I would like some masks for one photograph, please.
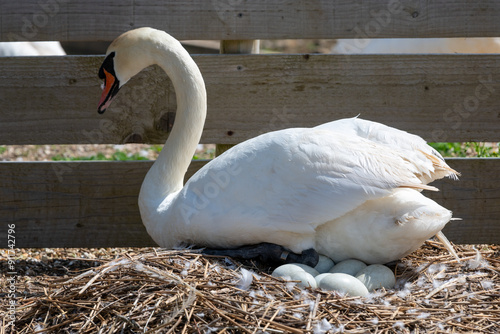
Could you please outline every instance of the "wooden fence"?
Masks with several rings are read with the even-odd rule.
[[[430,141],[499,141],[500,117],[500,56],[488,54],[466,55],[219,55],[193,56],[206,80],[208,95],[208,115],[201,143],[235,144],[262,133],[288,127],[309,126],[356,115],[415,133]],[[0,41],[23,40],[95,41],[113,39],[124,31],[141,26],[150,26],[167,31],[179,39],[249,40],[254,39],[405,37],[481,37],[500,36],[500,1],[408,1],[404,0],[340,1],[324,0],[312,2],[215,0],[209,1],[103,1],[29,0],[24,2],[0,1]],[[0,58],[0,145],[29,144],[79,144],[164,143],[175,116],[175,94],[167,77],[157,67],[147,69],[124,87],[107,114],[98,115],[96,111],[101,83],[96,74],[104,56]],[[152,162],[0,162],[0,247],[7,247],[7,224],[16,224],[16,247],[106,247],[154,245],[141,223],[137,205],[139,187]],[[426,193],[463,220],[449,223],[444,232],[455,243],[500,243],[500,160],[491,158],[452,159],[447,162],[463,174],[459,182],[444,180],[435,183],[440,193]],[[187,178],[206,162],[193,161]]]

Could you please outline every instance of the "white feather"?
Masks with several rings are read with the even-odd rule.
[[[332,325],[329,323],[327,319],[323,318],[322,320],[317,322],[314,326],[313,329],[313,333],[316,334],[323,334],[332,329]]]
[[[345,331],[345,325],[340,324],[339,326],[332,326],[333,333],[344,333]]]
[[[46,332],[44,324],[37,323],[34,328],[34,331],[38,333],[43,334],[47,333],[47,330]]]
[[[240,279],[237,284],[237,288],[243,290],[248,290],[253,280],[253,273],[247,269],[241,268],[241,272]]]
[[[406,298],[410,293],[411,295],[411,282],[410,284],[409,282],[404,285],[404,288],[396,293],[397,296],[402,299]]]
[[[467,263],[468,268],[474,270],[480,267],[486,267],[488,266],[486,262],[487,261],[484,261],[482,256],[480,252],[476,249],[474,249],[476,253],[474,259],[470,259]]]
[[[287,280],[286,283],[286,287],[287,291],[292,291],[297,284],[296,282],[290,281]]]
[[[482,280],[481,283],[482,288],[486,290],[489,290],[494,288],[494,284],[493,281],[489,280]]]
[[[404,322],[400,321],[396,321],[393,325],[392,327],[396,329],[405,329],[405,325]]]
[[[417,316],[417,319],[425,319],[427,318],[432,314],[423,312],[421,313]]]

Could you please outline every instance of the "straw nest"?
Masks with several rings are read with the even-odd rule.
[[[48,272],[17,278],[16,319],[14,328],[4,323],[2,333],[262,333],[452,333],[498,333],[500,329],[499,246],[458,246],[457,251],[462,260],[459,264],[435,242],[428,241],[422,248],[392,266],[397,278],[397,287],[393,290],[378,290],[364,298],[344,296],[334,292],[306,289],[269,275],[271,268],[264,268],[254,263],[241,263],[232,259],[201,256],[196,250],[134,249],[115,259],[103,260],[75,259],[58,266],[57,272]],[[17,266],[26,270],[44,261],[17,261]],[[2,297],[1,308],[4,315],[8,305],[7,298]],[[87,268],[74,271],[66,269],[78,263]],[[1,284],[5,284],[7,275],[4,269]],[[55,268],[53,259],[50,264]]]

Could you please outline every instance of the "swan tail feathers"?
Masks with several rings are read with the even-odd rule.
[[[425,184],[403,184],[398,187],[400,188],[409,188],[417,190],[424,190],[435,191],[439,191],[439,189],[433,186],[432,186]]]
[[[455,249],[451,243],[443,233],[444,232],[439,231],[435,236],[443,245],[448,251],[457,261],[457,262],[461,262],[459,257],[455,250]]]
[[[419,150],[423,155],[431,161],[434,169],[434,171],[431,175],[436,179],[438,179],[444,177],[448,177],[454,180],[458,180],[460,173],[456,171],[447,165],[445,161],[439,156],[432,154],[427,153],[421,150]]]

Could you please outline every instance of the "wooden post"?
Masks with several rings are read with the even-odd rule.
[[[252,53],[254,54],[258,54],[260,50],[260,40],[222,40],[220,44],[220,54],[248,54]]]
[[[220,43],[220,53],[223,54],[258,54],[260,50],[260,40],[222,40]],[[215,156],[218,156],[230,148],[235,145],[227,144],[216,144],[216,149]]]

